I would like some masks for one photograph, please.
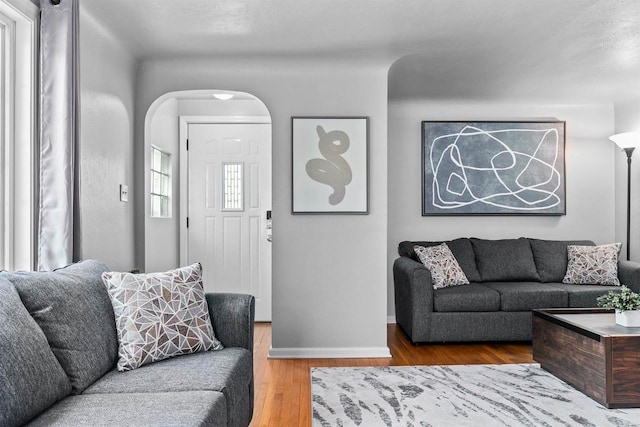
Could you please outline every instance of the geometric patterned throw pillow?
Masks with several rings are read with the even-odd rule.
[[[459,265],[455,257],[445,242],[441,244],[434,246],[426,247],[415,245],[414,250],[421,261],[431,274],[434,289],[438,289],[452,286],[465,285],[470,283],[466,276]]]
[[[119,346],[117,367],[119,371],[132,370],[143,365],[175,356],[209,350],[219,350],[223,348],[222,344],[215,338],[203,289],[201,264],[197,263],[193,265],[162,273],[137,274],[113,272],[103,273],[102,278],[110,296],[115,316]]]
[[[570,245],[567,247],[568,255],[568,264],[566,273],[562,283],[568,284],[592,284],[620,286],[618,275],[618,257],[621,247],[621,243],[615,243],[597,246],[584,246]]]

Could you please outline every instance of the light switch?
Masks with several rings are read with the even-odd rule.
[[[126,185],[121,184],[120,187],[120,201],[124,202],[128,202],[128,186]]]

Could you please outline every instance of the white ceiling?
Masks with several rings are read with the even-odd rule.
[[[83,9],[123,39],[134,55],[141,59],[182,56],[256,56],[310,58],[337,58],[341,60],[372,61],[389,65],[399,58],[405,57],[391,69],[390,92],[394,97],[483,98],[489,94],[513,98],[538,96],[613,102],[640,95],[640,0],[80,0]]]

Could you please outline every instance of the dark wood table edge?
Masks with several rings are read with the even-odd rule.
[[[614,313],[614,310],[610,310],[601,308],[555,308],[551,309],[533,309],[533,316],[542,318],[550,322],[568,329],[597,341],[601,341],[605,336],[586,329],[565,319],[561,319],[553,315],[556,314],[587,314],[610,313]]]
[[[571,314],[594,314],[603,313],[610,314],[616,311],[602,308],[549,308],[545,309],[536,309],[532,310],[532,315],[559,326],[604,344],[607,352],[611,352],[611,340],[613,336],[628,336],[624,334],[608,335],[599,334],[571,322],[564,318],[559,318],[554,315]],[[556,369],[545,366],[540,362],[541,368],[549,372],[580,391],[584,394],[608,409],[640,408],[640,402],[635,401],[629,402],[623,402],[619,401],[615,402],[610,402],[613,392],[612,385],[608,379],[606,393],[607,397],[604,402],[586,393],[570,381],[565,378],[562,372],[556,372]],[[607,372],[612,372],[611,359],[607,357]]]

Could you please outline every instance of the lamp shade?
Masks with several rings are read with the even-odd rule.
[[[640,132],[625,132],[608,137],[612,141],[622,149],[629,148],[635,148],[640,146]]]

